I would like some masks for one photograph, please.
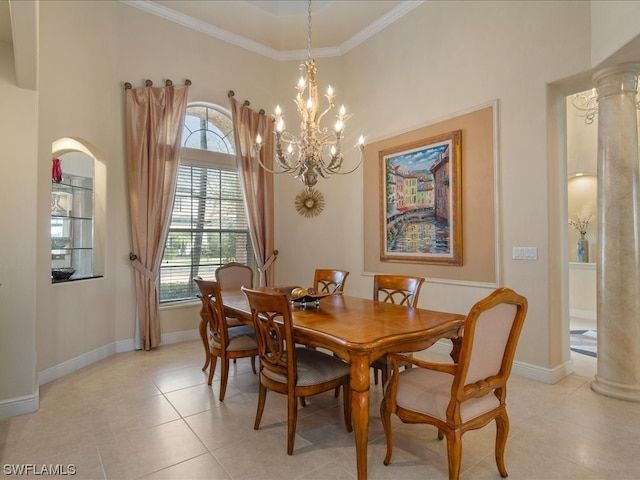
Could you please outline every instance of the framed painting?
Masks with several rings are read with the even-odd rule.
[[[462,265],[462,203],[461,180],[461,129],[444,134],[379,152],[380,168],[381,194],[381,261],[413,262],[437,264]]]

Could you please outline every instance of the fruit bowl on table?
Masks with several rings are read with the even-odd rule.
[[[316,293],[313,289],[302,289],[298,287],[286,292],[289,299],[293,302],[304,304],[306,303],[315,302],[317,306],[320,299],[330,296],[339,295],[343,292],[320,293]]]

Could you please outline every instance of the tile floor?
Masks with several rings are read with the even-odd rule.
[[[248,360],[241,360],[232,368],[225,402],[219,403],[217,375],[212,388],[206,385],[206,375],[202,370],[202,345],[196,341],[164,346],[152,352],[131,352],[118,354],[41,387],[39,412],[0,421],[0,476],[8,477],[7,468],[22,464],[74,466],[77,479],[354,479],[356,475],[353,436],[344,429],[341,406],[331,393],[309,398],[307,407],[300,410],[294,456],[286,456],[286,406],[283,396],[269,393],[260,431],[252,430],[257,396],[256,376],[252,374]],[[508,398],[511,427],[505,462],[511,479],[640,479],[640,405],[599,396],[588,385],[595,372],[595,359],[575,354],[576,373],[551,386],[512,375]],[[385,443],[378,412],[382,389],[372,386],[372,400],[368,466],[370,479],[448,479],[445,442],[437,440],[436,430],[425,425],[403,425],[396,419],[394,426],[395,451],[390,466],[383,466]],[[463,436],[462,479],[500,479],[493,457],[494,429],[492,425]],[[32,474],[19,478],[43,478]]]

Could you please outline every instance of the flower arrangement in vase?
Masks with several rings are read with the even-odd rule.
[[[585,237],[592,215],[589,215],[589,217],[582,217],[576,215],[575,219],[569,219],[569,224],[576,230],[580,233],[580,237],[577,243],[577,262],[581,263],[585,263],[589,262],[588,254],[589,252],[589,246],[588,241]]]

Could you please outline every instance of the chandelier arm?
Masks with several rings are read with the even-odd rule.
[[[323,111],[322,111],[318,117],[317,122],[319,126],[321,122],[321,121],[326,114],[327,113],[334,107],[334,104],[332,103]]]
[[[332,174],[341,175],[346,175],[354,172],[362,164],[364,157],[364,149],[362,146],[360,149],[360,158],[356,166],[350,170],[348,171],[339,171],[331,169],[330,170]],[[342,164],[342,162],[340,162],[340,166],[336,168],[340,168]]]
[[[289,173],[289,172],[285,170],[279,171],[273,170],[269,168],[261,161],[259,153],[256,155],[256,159],[260,166],[266,171],[270,173],[276,174]]]
[[[276,161],[281,170],[281,171],[273,173],[290,173],[296,171],[299,166],[299,161],[292,165],[289,162],[286,155],[281,152],[276,152]]]
[[[262,161],[260,157],[261,146],[257,146],[254,156],[261,167],[268,172],[274,174],[291,173],[297,169],[297,163],[293,167],[287,163],[282,161],[281,157],[285,157],[276,153],[276,160],[278,165],[281,169],[280,171],[272,169],[266,166]]]

